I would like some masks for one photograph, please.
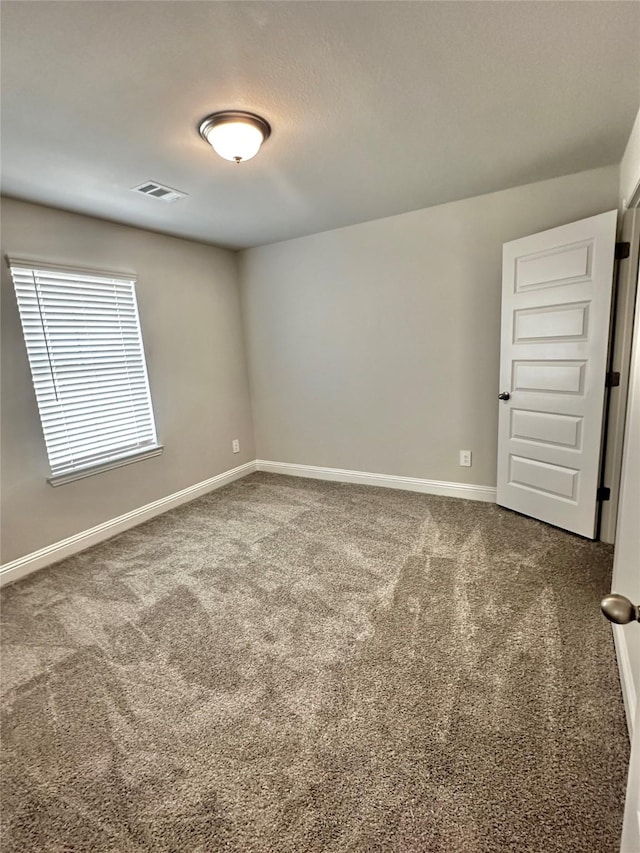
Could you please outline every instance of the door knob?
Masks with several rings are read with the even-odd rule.
[[[509,400],[511,396],[509,392],[502,392],[498,394],[498,399],[505,401]]]
[[[612,593],[604,597],[601,602],[601,610],[608,620],[617,624],[627,624],[634,621],[640,621],[640,607],[634,604],[627,598],[619,594]]]

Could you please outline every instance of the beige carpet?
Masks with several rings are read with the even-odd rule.
[[[598,600],[609,588],[612,551],[491,505],[387,490],[260,474],[250,476],[7,588],[3,596],[3,853],[127,853],[135,851],[190,853],[276,851],[280,853],[432,851],[436,853],[618,851],[628,746],[609,626],[599,614]]]

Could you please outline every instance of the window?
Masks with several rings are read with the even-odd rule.
[[[50,484],[56,485],[162,452],[157,439],[135,294],[135,279],[106,273],[69,269],[9,259],[51,471]]]

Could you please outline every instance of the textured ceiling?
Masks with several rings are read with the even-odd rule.
[[[4,194],[237,249],[302,235],[620,161],[640,100],[640,4],[631,2],[204,2],[13,2],[2,2],[2,165]],[[207,113],[226,108],[248,109],[266,117],[274,132],[256,159],[239,166],[219,159],[197,134],[197,124]],[[130,188],[149,179],[186,191],[189,198],[170,205],[131,193]]]

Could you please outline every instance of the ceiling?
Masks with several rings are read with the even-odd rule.
[[[332,2],[191,2],[187,0],[92,2],[26,2],[6,0],[2,3],[2,150],[3,192],[7,195],[232,248],[260,245],[620,161],[640,100],[640,3],[629,2]],[[272,124],[272,135],[256,158],[239,166],[219,159],[197,133],[197,124],[207,114],[227,107],[258,112]],[[149,179],[186,192],[188,197],[172,204],[132,193],[131,188]]]

